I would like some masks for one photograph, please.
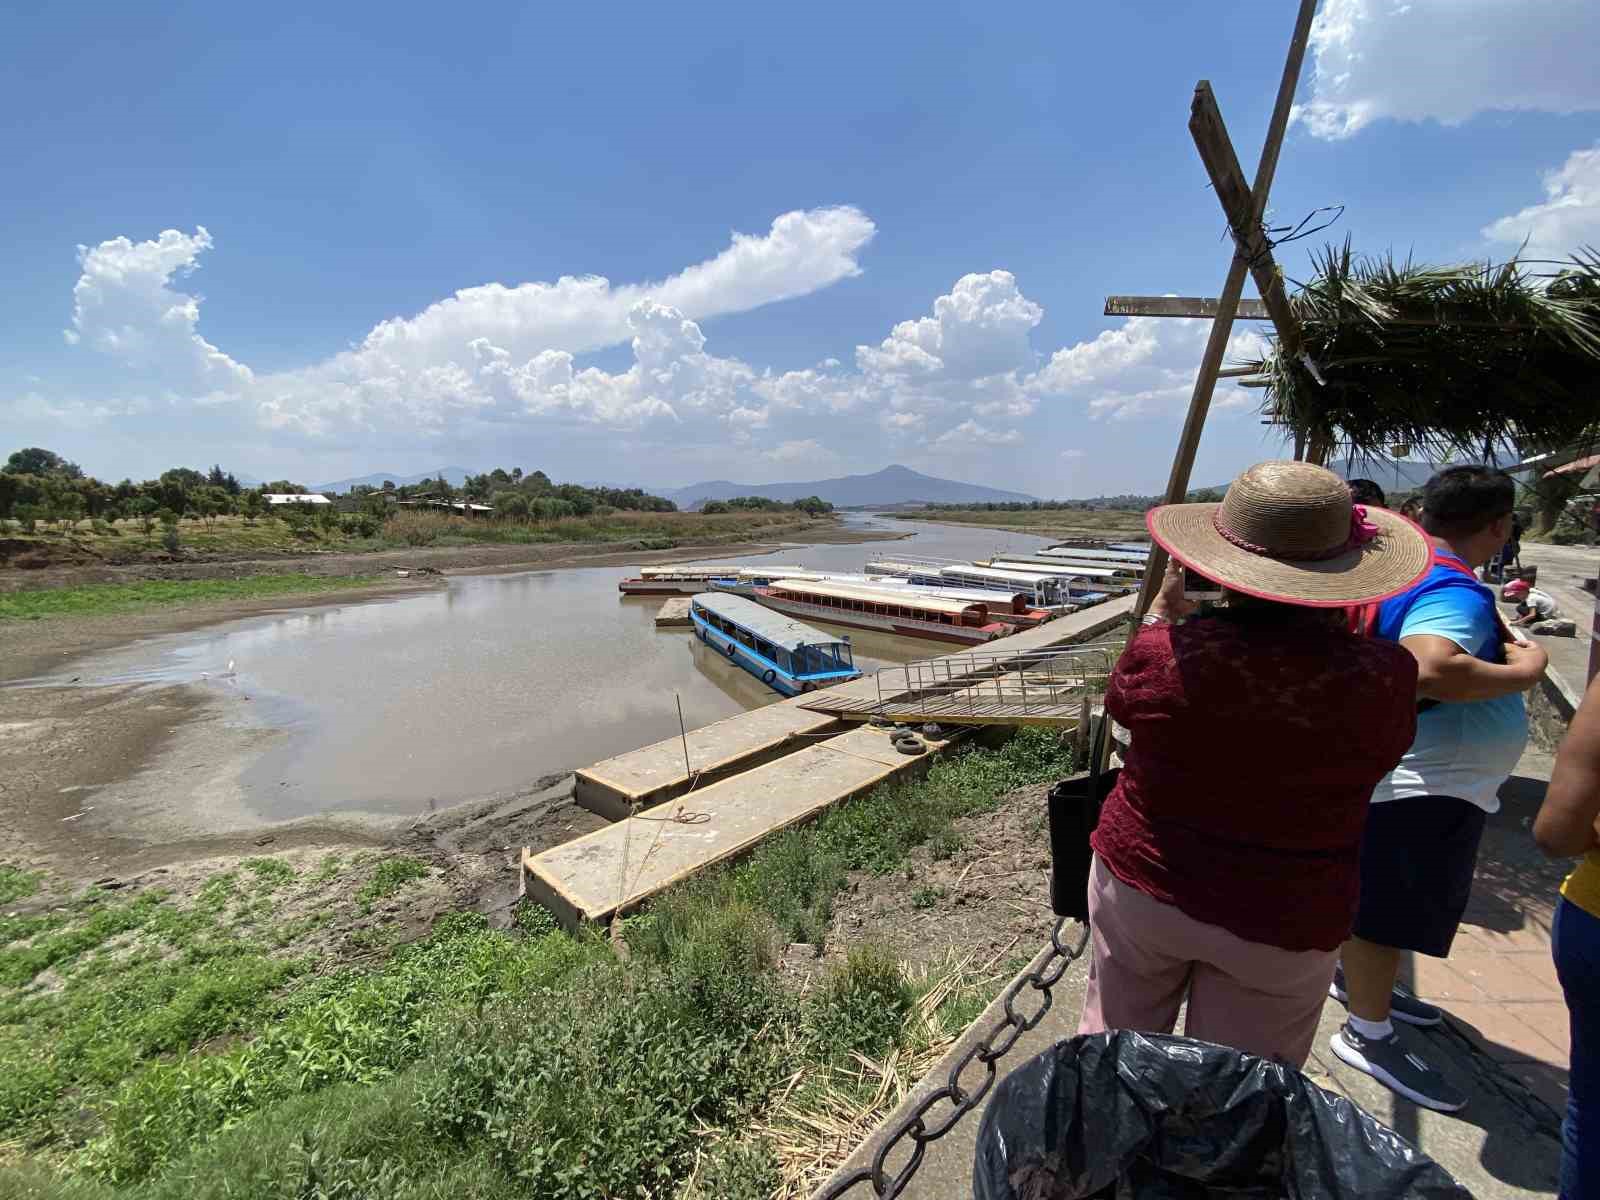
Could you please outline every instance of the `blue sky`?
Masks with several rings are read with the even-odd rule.
[[[12,443],[49,445],[102,476],[148,475],[180,462],[311,482],[371,471],[518,465],[566,478],[674,486],[711,477],[799,480],[903,462],[927,471],[1065,497],[1161,486],[1205,330],[1199,323],[1106,320],[1107,292],[1216,293],[1230,253],[1184,123],[1194,80],[1211,78],[1248,173],[1253,169],[1294,5],[1237,0],[1224,7],[1133,0],[1119,5],[945,5],[933,13],[882,5],[611,7],[333,5],[270,13],[232,6],[26,5],[9,20],[0,86],[9,152],[0,163],[0,422]],[[1561,0],[1326,0],[1272,204],[1287,222],[1323,204],[1347,206],[1330,235],[1431,260],[1506,255],[1525,237],[1549,255],[1600,240],[1600,81],[1587,58],[1600,40],[1600,6]],[[1195,479],[1209,484],[1276,450],[1250,408],[1256,393],[1225,389],[1208,428]],[[1288,272],[1307,268],[1305,247],[1284,248]]]

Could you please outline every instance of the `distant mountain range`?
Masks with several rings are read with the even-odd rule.
[[[892,465],[874,473],[803,482],[760,484],[739,483],[723,480],[708,481],[676,489],[648,489],[676,502],[683,509],[696,508],[705,501],[757,496],[780,501],[791,501],[815,495],[841,508],[916,503],[938,503],[1031,501],[1037,498],[1025,494],[926,475],[901,465]]]
[[[1028,502],[1038,498],[1027,494],[930,476],[901,465],[893,465],[873,473],[802,482],[760,484],[713,480],[678,488],[643,488],[648,492],[673,500],[682,509],[696,508],[705,501],[755,495],[785,502],[816,495],[840,508],[914,505],[923,503]],[[1380,461],[1349,467],[1337,462],[1329,467],[1342,477],[1370,477],[1388,491],[1404,492],[1419,488],[1444,465],[1417,461],[1387,462]],[[357,486],[381,487],[386,480],[403,487],[443,476],[452,486],[460,486],[473,471],[455,465],[415,474],[380,472],[312,485],[311,491],[343,493]],[[585,486],[622,488],[636,485],[589,482]],[[260,481],[240,473],[239,481],[246,486],[258,486]]]
[[[381,472],[313,485],[310,491],[344,493],[357,486],[382,487],[385,481],[391,481],[397,486],[411,485],[438,478],[442,475],[451,486],[460,486],[472,472],[460,467],[444,467],[419,474],[403,474],[392,472]]]

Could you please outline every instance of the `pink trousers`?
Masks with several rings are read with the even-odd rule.
[[[1300,1069],[1309,1055],[1337,960],[1337,951],[1291,951],[1243,939],[1217,926],[1204,923],[1118,880],[1096,856],[1091,872],[1088,899],[1093,953],[1079,1034],[1091,1034],[1113,1029],[1172,1033],[1182,1004],[1187,994],[1186,1036],[1226,1045]],[[1264,899],[1263,903],[1292,902],[1289,898]]]

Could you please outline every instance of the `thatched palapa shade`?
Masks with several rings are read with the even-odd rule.
[[[1534,274],[1525,263],[1424,266],[1353,255],[1348,242],[1313,256],[1316,276],[1289,299],[1304,332],[1303,347],[1321,381],[1302,360],[1289,361],[1276,346],[1266,359],[1251,364],[1267,385],[1262,410],[1316,447],[1335,448],[1355,458],[1383,456],[1397,442],[1437,453],[1455,450],[1477,455],[1510,444],[1564,446],[1600,443],[1600,254],[1586,249],[1554,276]]]

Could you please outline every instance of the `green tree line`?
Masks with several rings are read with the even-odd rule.
[[[555,484],[542,469],[526,473],[519,467],[508,470],[499,467],[481,474],[467,476],[458,488],[442,477],[400,487],[388,480],[380,487],[357,486],[350,494],[369,506],[387,505],[390,500],[461,502],[491,506],[496,515],[515,519],[551,520],[566,517],[584,517],[613,511],[676,512],[678,507],[671,501],[636,488],[589,487],[573,483]]]
[[[1077,500],[1054,500],[1003,502],[931,503],[925,506],[928,510],[942,511],[1015,512],[1116,510],[1121,511],[1146,511],[1166,502],[1163,495],[1120,494]],[[1186,503],[1220,502],[1225,492],[1224,488],[1203,488],[1187,492]]]
[[[267,494],[309,494],[306,486],[281,478],[250,489],[216,464],[207,472],[179,466],[146,481],[104,482],[85,473],[79,465],[46,448],[30,447],[13,452],[0,469],[0,520],[15,520],[30,532],[40,523],[70,526],[85,519],[109,522],[137,520],[147,533],[157,522],[171,525],[184,518],[210,521],[220,516],[239,515],[251,521],[268,511]],[[604,514],[613,511],[674,512],[674,502],[641,490],[554,483],[545,472],[497,469],[468,477],[459,488],[440,478],[406,486],[357,487],[340,500],[340,508],[380,517],[398,500],[465,502],[492,506],[496,515],[517,520],[548,520]],[[306,520],[306,513],[290,511],[284,516]],[[334,520],[332,508],[318,516]]]
[[[834,505],[814,495],[788,502],[757,496],[750,496],[708,501],[701,505],[700,511],[709,514],[739,511],[800,511],[812,516],[818,516],[834,511]]]
[[[129,478],[114,484],[86,475],[78,465],[45,448],[29,447],[12,453],[0,470],[0,519],[14,519],[29,531],[40,523],[74,524],[84,519],[98,521],[137,520],[147,531],[158,521],[171,524],[184,517],[208,520],[227,514],[259,515],[265,507],[261,492],[278,489],[304,491],[303,487],[282,481],[255,490],[245,489],[234,475],[217,465],[206,471],[178,467],[162,473],[158,478],[136,483]]]

